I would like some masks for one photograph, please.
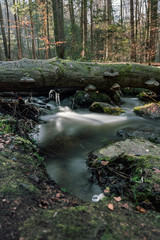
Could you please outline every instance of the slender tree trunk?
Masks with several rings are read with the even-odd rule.
[[[84,0],[81,0],[81,15],[80,22],[81,36],[81,43],[82,53],[83,51],[83,35],[84,21],[83,15],[84,9]]]
[[[107,12],[108,28],[108,39],[107,44],[108,48],[107,46],[108,50],[108,60],[111,60],[112,58],[112,34],[110,32],[110,28],[112,21],[112,2],[111,0],[107,0]]]
[[[2,35],[3,41],[4,51],[6,59],[7,61],[9,58],[8,52],[7,41],[5,32],[4,23],[2,11],[2,7],[0,2],[0,20]]]
[[[103,50],[103,56],[104,62],[106,60],[107,56],[107,33],[106,35],[107,31],[107,14],[106,16],[107,10],[107,4],[106,0],[104,0],[104,6],[103,15],[104,29],[104,35]]]
[[[156,45],[157,29],[157,18],[158,18],[157,14],[158,4],[158,0],[147,0],[150,1],[150,12],[151,10],[150,15],[150,41],[149,46],[150,44],[150,49],[149,54],[150,52],[149,61],[149,62],[153,62],[155,61],[156,51]]]
[[[29,0],[29,10],[31,25],[31,35],[32,49],[32,58],[35,59],[36,59],[36,56],[35,43],[34,29],[33,18],[32,13],[33,9],[32,4],[32,0]]]
[[[123,0],[120,0],[120,17],[121,27],[123,24]]]
[[[130,57],[131,61],[135,61],[136,60],[135,51],[135,42],[134,27],[134,9],[133,0],[130,0],[130,18],[131,32],[131,52]]]
[[[84,0],[83,16],[83,46],[82,57],[86,57],[87,55],[87,0]]]
[[[14,16],[15,23],[16,29],[16,34],[17,40],[18,54],[18,59],[22,59],[22,52],[20,40],[19,31],[19,26],[17,17],[17,13],[15,11]],[[15,0],[13,0],[13,5],[15,5]]]
[[[93,56],[94,51],[93,42],[93,0],[90,0],[90,25],[91,31],[90,29],[91,33],[91,53]]]
[[[11,45],[10,30],[10,18],[9,13],[8,2],[9,1],[5,0],[7,14],[7,18],[8,30],[8,59],[11,60]]]
[[[148,6],[146,2],[145,1],[145,6],[147,15],[146,18],[147,16],[146,27],[146,41],[145,56],[145,62],[149,62],[149,51],[150,51],[149,47],[149,43],[150,35],[149,37],[150,31],[149,32],[150,18],[150,8],[151,8],[150,4],[150,0],[148,0]]]
[[[76,58],[75,53],[77,45],[76,42],[77,36],[76,31],[75,18],[74,13],[73,0],[68,0],[69,8],[70,17],[71,23],[71,29],[72,37],[71,52],[71,58],[74,59]]]
[[[65,56],[65,41],[64,26],[63,9],[63,0],[52,0],[53,13],[54,19],[54,31],[56,46],[57,55],[58,57],[63,59]]]
[[[50,34],[49,21],[49,11],[48,0],[47,0],[46,5],[47,20],[47,32],[48,46],[48,57],[51,58],[51,54],[50,41]]]

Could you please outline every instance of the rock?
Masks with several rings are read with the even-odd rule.
[[[74,106],[76,108],[84,107],[85,108],[90,107],[90,106],[93,102],[98,101],[106,102],[111,104],[112,102],[111,98],[110,98],[107,94],[94,91],[92,92],[87,92],[83,91],[79,90],[81,91],[77,91],[75,95],[75,99]]]
[[[126,138],[129,137],[128,133],[124,130],[118,130],[116,133],[116,135],[122,138]]]
[[[147,104],[143,106],[134,108],[134,112],[138,115],[143,117],[146,118],[154,120],[160,120],[160,103],[150,103],[152,104]]]
[[[113,106],[109,104],[102,102],[95,102],[91,105],[90,110],[91,111],[93,112],[104,113],[112,115],[119,115],[124,112],[123,109],[122,109],[118,107]]]
[[[134,155],[145,155],[160,156],[160,145],[155,145],[155,143],[153,143],[147,140],[135,138],[136,139],[127,139],[123,141],[119,141],[115,143],[108,145],[105,147],[99,150],[98,153],[101,155],[109,157],[113,157],[123,153]]]
[[[90,84],[86,87],[85,86],[85,90],[86,92],[91,91],[95,91],[96,89],[96,87],[94,85]]]

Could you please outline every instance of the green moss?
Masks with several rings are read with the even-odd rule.
[[[101,113],[105,113],[111,115],[120,115],[120,114],[125,112],[124,110],[118,107],[108,106],[108,104],[100,102],[95,102],[91,105],[90,109],[91,111]]]

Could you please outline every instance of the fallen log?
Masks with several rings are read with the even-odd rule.
[[[119,63],[103,64],[92,63],[84,62],[80,62],[65,60],[55,58],[48,60],[39,60],[23,59],[18,61],[6,62],[0,62],[0,91],[3,92],[12,91],[16,92],[23,91],[41,91],[39,92],[47,91],[51,89],[67,89],[74,90],[83,89],[90,84],[94,85],[96,89],[105,92],[109,92],[113,85],[118,83],[122,87],[130,87],[143,88],[150,89],[156,92],[160,92],[160,69],[154,67],[138,64]]]

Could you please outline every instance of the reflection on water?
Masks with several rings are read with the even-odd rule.
[[[90,174],[87,169],[85,157],[89,151],[102,146],[106,143],[118,139],[116,131],[126,127],[130,127],[143,130],[146,129],[155,130],[159,128],[152,121],[146,120],[137,116],[132,112],[134,107],[142,104],[135,98],[122,98],[122,106],[126,113],[124,113],[120,116],[114,116],[103,114],[92,113],[87,110],[80,110],[76,112],[71,111],[68,107],[62,108],[61,106],[58,113],[40,117],[48,123],[39,126],[39,134],[36,136],[39,140],[40,145],[47,158],[47,171],[50,177],[53,179],[64,188],[71,192],[75,195],[84,200],[91,200],[93,195],[101,193],[99,186],[97,184],[90,181]]]

